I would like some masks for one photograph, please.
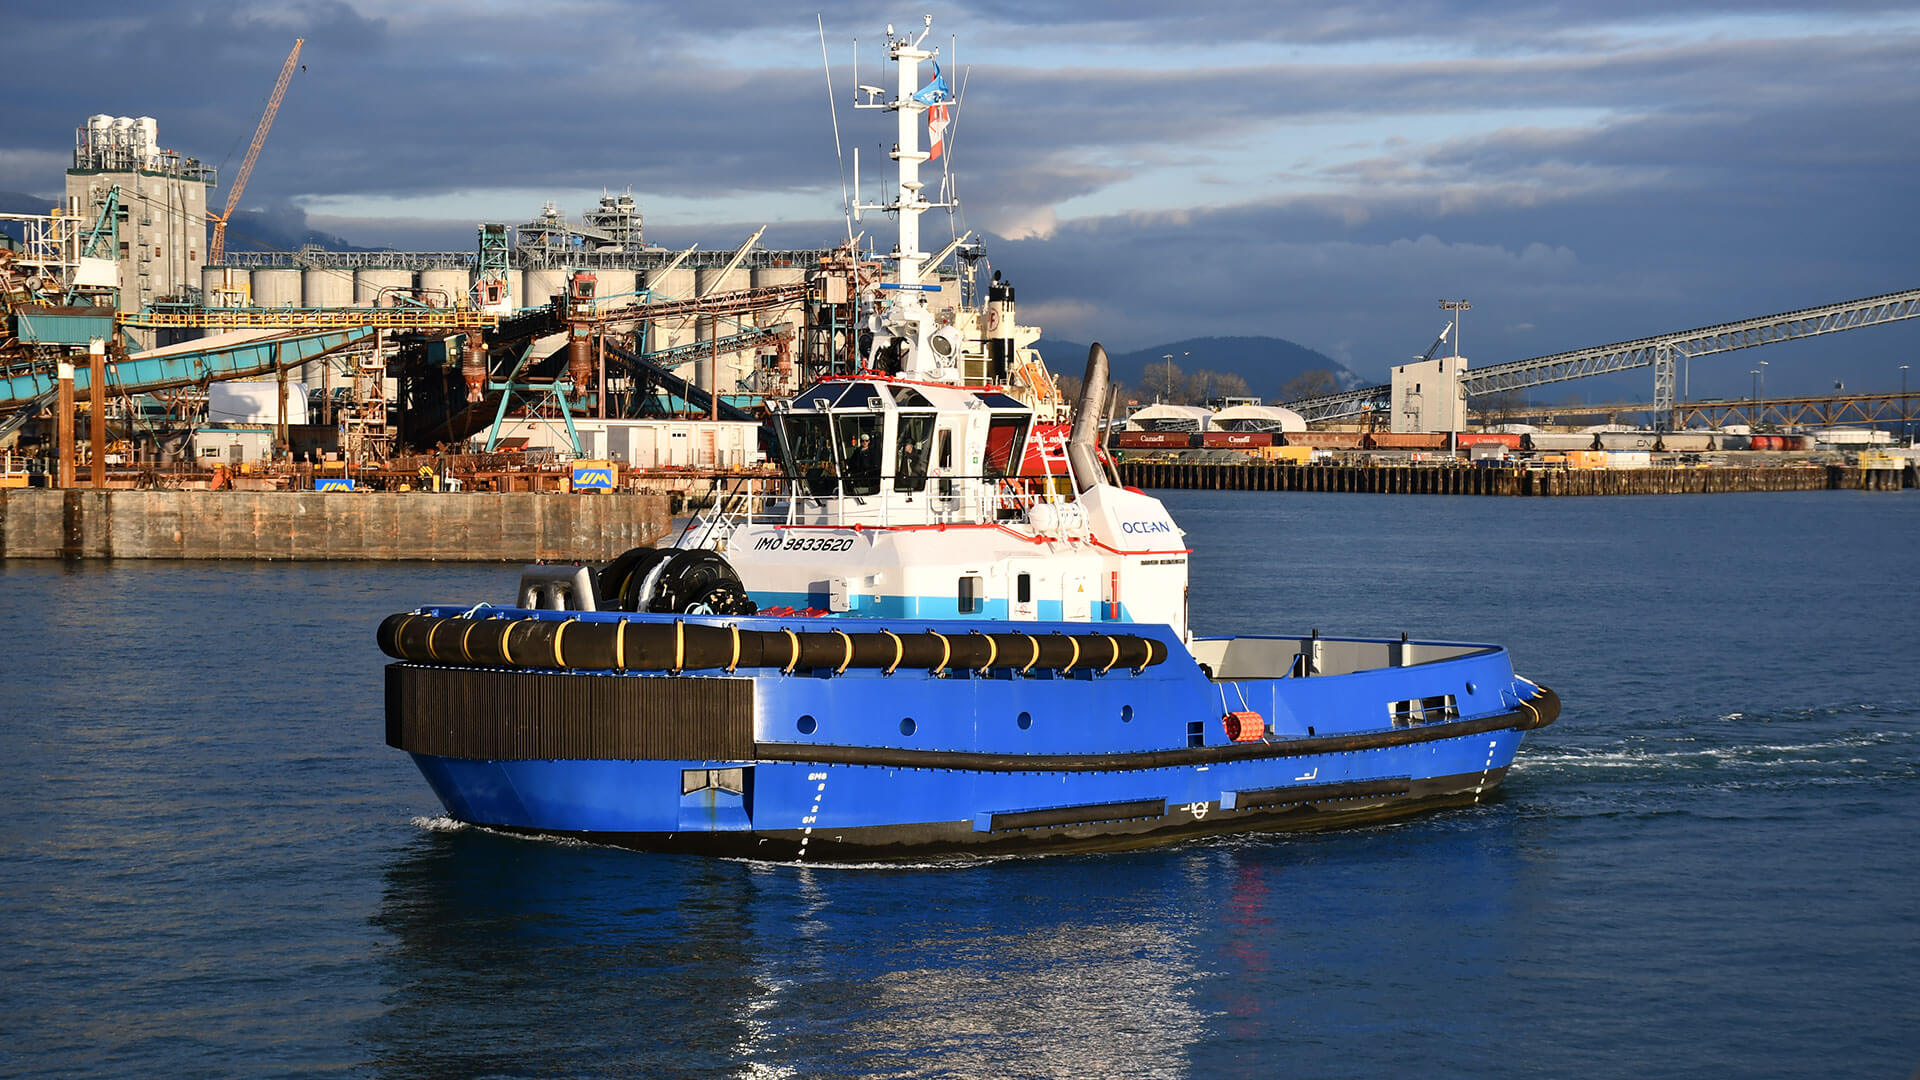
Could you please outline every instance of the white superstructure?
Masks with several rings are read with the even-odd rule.
[[[1033,393],[1011,394],[1006,386],[965,385],[960,333],[926,301],[918,218],[930,206],[921,191],[919,127],[923,113],[948,101],[941,79],[920,87],[920,66],[938,54],[922,48],[926,30],[916,38],[889,36],[888,49],[899,70],[896,98],[863,106],[895,110],[898,117],[897,195],[890,204],[867,207],[896,213],[899,225],[894,275],[864,296],[874,340],[864,373],[821,380],[775,408],[775,424],[788,478],[777,491],[740,493],[688,533],[684,544],[720,549],[761,607],[811,608],[885,618],[972,618],[1165,623],[1186,634],[1187,549],[1181,532],[1158,500],[1115,484],[1093,452],[1093,436],[1108,391],[1104,352],[1090,358],[1069,465],[1023,476],[1037,417]]]

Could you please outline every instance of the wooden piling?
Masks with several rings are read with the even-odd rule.
[[[1912,470],[1862,470],[1849,467],[1812,465],[1570,470],[1537,470],[1419,465],[1296,465],[1254,461],[1246,464],[1163,461],[1127,461],[1120,466],[1123,482],[1136,487],[1224,491],[1328,492],[1383,494],[1432,494],[1519,497],[1577,495],[1692,494],[1774,491],[1847,490],[1898,490],[1915,482]]]

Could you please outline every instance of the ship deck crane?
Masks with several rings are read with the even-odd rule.
[[[218,265],[223,261],[226,230],[230,219],[236,209],[294,72],[305,39],[296,40],[281,70],[265,109],[262,114],[243,162],[231,186],[224,210],[217,215],[209,211],[208,215],[214,225],[212,237],[208,250],[207,265]]]

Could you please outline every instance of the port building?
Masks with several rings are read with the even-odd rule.
[[[176,296],[201,287],[207,240],[207,199],[218,178],[213,168],[161,145],[156,118],[96,114],[76,129],[72,165],[66,173],[63,213],[90,226],[106,214],[113,233],[111,257],[118,257],[118,311],[137,311],[158,298]]]

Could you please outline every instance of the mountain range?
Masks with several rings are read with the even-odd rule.
[[[309,228],[304,210],[289,204],[236,212],[228,229],[227,248],[234,251],[294,251],[305,245],[313,245],[327,250],[354,252],[383,250],[356,246],[340,237]],[[40,196],[14,191],[0,191],[0,213],[45,215],[62,201],[57,196]],[[19,233],[16,227],[5,230],[17,238]]]
[[[1343,389],[1367,385],[1368,381],[1325,354],[1284,339],[1268,336],[1191,338],[1122,353],[1108,352],[1112,378],[1130,387],[1135,395],[1150,400],[1155,388],[1144,383],[1147,366],[1168,359],[1187,377],[1203,371],[1238,375],[1246,381],[1249,393],[1271,403],[1283,400],[1282,387],[1310,370],[1327,370]],[[1044,337],[1035,344],[1056,375],[1080,377],[1089,345]]]

